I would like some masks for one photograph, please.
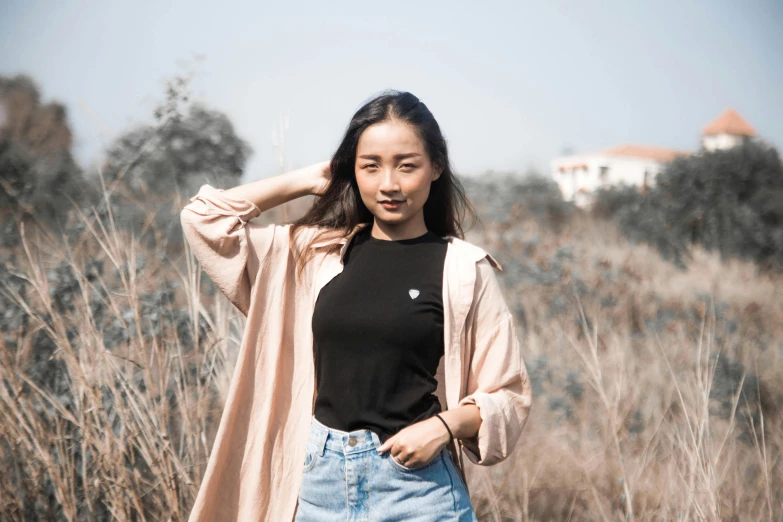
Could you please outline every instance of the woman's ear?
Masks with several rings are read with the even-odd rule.
[[[433,177],[433,181],[437,180],[441,175],[443,170],[439,165],[434,165],[433,168],[434,175]]]

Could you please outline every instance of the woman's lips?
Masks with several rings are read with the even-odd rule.
[[[381,204],[385,209],[390,210],[395,210],[400,208],[403,202],[401,201],[397,201],[391,202],[387,201],[385,202],[381,202]]]

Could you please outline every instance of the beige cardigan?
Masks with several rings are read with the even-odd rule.
[[[224,192],[205,184],[180,214],[184,234],[196,258],[217,287],[248,318],[226,402],[206,470],[189,521],[289,522],[294,516],[316,394],[311,319],[318,291],[343,269],[342,259],[350,238],[340,239],[340,253],[320,253],[305,265],[304,280],[294,281],[295,264],[289,240],[289,225],[260,225],[250,221],[261,213],[258,207],[246,200],[229,198]],[[482,422],[476,438],[456,441],[474,464],[490,466],[506,459],[514,448],[530,413],[532,394],[513,318],[503,297],[494,270],[503,270],[499,263],[479,246],[449,235],[444,271],[443,288],[445,354],[436,373],[439,399],[444,410],[471,403],[479,406]],[[306,244],[321,227],[305,227],[296,237],[297,246]],[[458,466],[464,478],[464,466],[459,453]]]

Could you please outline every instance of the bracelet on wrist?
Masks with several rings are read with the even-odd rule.
[[[440,415],[441,414],[436,414],[436,417],[438,417],[444,425],[448,431],[450,437],[449,444],[453,442],[454,438],[453,434],[447,423],[445,421]]]

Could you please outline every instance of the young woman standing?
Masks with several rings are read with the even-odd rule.
[[[191,521],[222,513],[221,520],[244,513],[256,520],[285,520],[295,495],[295,521],[377,520],[382,521],[475,521],[460,459],[454,460],[456,441],[478,465],[493,465],[509,456],[529,414],[531,392],[511,316],[492,271],[501,267],[490,255],[461,239],[464,210],[473,211],[450,167],[445,141],[431,112],[413,94],[391,91],[370,100],[354,116],[334,157],[327,162],[223,191],[205,186],[182,213],[188,243],[216,284],[250,319],[243,345],[274,343],[273,358],[241,356],[205,479],[202,489],[217,490],[220,475],[241,492],[221,509],[214,493],[199,491]],[[284,470],[296,469],[282,455],[284,443],[278,435],[286,430],[272,419],[301,418],[289,396],[303,393],[301,388],[312,391],[312,408],[307,417],[307,430],[295,430],[298,446],[286,450],[302,458],[293,480],[296,491],[281,492],[288,500],[275,503],[275,483],[284,487]],[[247,222],[259,213],[307,193],[319,196],[305,215],[291,224],[259,227]],[[255,437],[255,442],[277,450],[255,450],[232,410],[241,410],[251,415],[267,410],[266,437]],[[258,386],[241,383],[259,378],[260,367],[281,386],[266,389],[268,401],[247,396],[260,393]],[[249,482],[266,507],[252,507],[241,491]],[[253,451],[265,455],[267,470],[250,468]],[[222,451],[234,464],[220,463],[217,453],[232,440],[243,447]],[[270,319],[272,301],[293,312]],[[284,375],[294,375],[289,394],[283,392]],[[302,360],[307,354],[295,346],[310,342],[309,364]],[[266,320],[290,335],[270,334]],[[445,387],[448,410],[435,392]],[[244,477],[246,473],[268,474],[268,480]],[[287,265],[281,276],[274,276],[274,265]],[[297,353],[285,368],[286,351]],[[256,400],[267,407],[247,406]]]

